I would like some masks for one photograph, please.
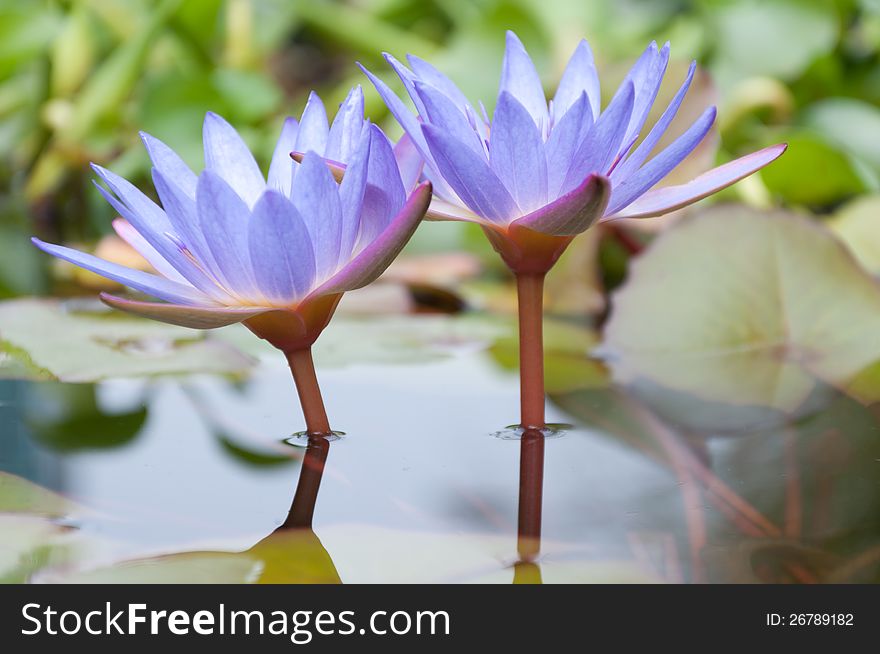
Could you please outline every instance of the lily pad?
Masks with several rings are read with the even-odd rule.
[[[880,287],[825,228],[796,215],[731,206],[715,208],[661,235],[648,252],[633,263],[628,282],[615,295],[612,315],[606,327],[603,347],[617,379],[627,384],[644,380],[706,400],[738,406],[759,405],[793,413],[812,394],[818,380],[845,389],[880,359]],[[880,398],[880,387],[860,380],[858,396],[867,401]]]
[[[860,198],[848,204],[838,211],[828,225],[833,232],[848,246],[854,256],[865,269],[875,275],[880,274],[880,195],[872,195]]]
[[[58,380],[68,382],[92,382],[115,377],[129,377],[165,374],[188,374],[201,372],[227,374],[244,373],[254,361],[223,341],[207,337],[202,333],[173,326],[109,314],[79,312],[71,310],[62,302],[50,300],[22,299],[0,303],[0,376],[24,377],[39,380]]]
[[[0,513],[13,514],[25,514],[49,517],[60,517],[68,514],[76,508],[74,504],[65,498],[40,486],[15,475],[0,471]]]

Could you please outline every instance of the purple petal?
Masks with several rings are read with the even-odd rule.
[[[362,88],[358,85],[351,90],[339,109],[330,128],[326,148],[323,153],[325,158],[341,162],[348,163],[356,148],[363,132],[364,120],[364,98]]]
[[[384,134],[376,125],[370,125],[370,152],[365,193],[362,207],[358,237],[353,251],[357,252],[368,245],[383,232],[398,213],[406,201],[407,195],[401,180],[392,148]]]
[[[609,210],[610,214],[617,213],[651,188],[662,179],[686,157],[699,144],[711,127],[714,121],[716,113],[715,107],[709,107],[688,130],[636,172],[629,178],[622,181],[615,187]]]
[[[300,125],[294,150],[305,153],[311,151],[323,154],[326,150],[329,133],[329,126],[326,111],[322,101],[316,93],[311,92],[300,121]]]
[[[172,226],[164,211],[132,184],[123,178],[108,170],[96,164],[92,164],[92,168],[124,205],[128,212],[136,217],[134,221],[128,215],[124,216],[137,226],[136,220],[157,234],[172,230]],[[106,199],[122,214],[125,209],[120,209],[119,203],[112,201],[108,195],[99,187]]]
[[[210,299],[192,286],[167,279],[154,274],[136,270],[98,258],[92,255],[62,246],[46,243],[36,238],[31,238],[32,242],[40,249],[49,254],[134,289],[169,302],[200,305],[213,305]]]
[[[160,140],[144,132],[139,132],[142,140],[155,167],[163,172],[166,177],[173,180],[188,196],[195,198],[197,176],[174,151]]]
[[[248,225],[250,218],[250,209],[225,180],[211,170],[205,170],[200,175],[197,190],[197,209],[200,228],[208,247],[225,279],[228,283],[228,288],[251,300],[259,297],[259,292],[255,282],[248,254]]]
[[[787,144],[778,144],[747,155],[711,170],[684,184],[651,190],[636,200],[625,209],[605,219],[630,218],[647,218],[671,212],[698,201],[752,174],[778,158],[787,148]]]
[[[569,107],[558,123],[554,126],[544,147],[547,162],[548,178],[548,197],[557,198],[574,156],[583,140],[593,127],[593,119],[587,94],[582,92],[577,101]]]
[[[112,221],[112,227],[119,237],[135,250],[158,272],[166,278],[185,284],[187,280],[138,232],[125,218],[117,218]]]
[[[499,93],[508,92],[524,106],[542,132],[549,128],[549,116],[547,102],[541,81],[532,61],[520,40],[511,30],[506,33],[506,46],[502,69]]]
[[[418,79],[416,75],[403,64],[390,54],[386,52],[382,55],[396,73],[403,84],[405,89],[415,106],[417,113],[424,116],[425,112],[425,107],[418,93],[416,92],[415,83]]]
[[[502,182],[488,164],[484,158],[445,132],[430,125],[423,125],[423,132],[437,163],[439,170],[461,200],[474,212],[493,223],[505,223],[520,214],[519,209]]]
[[[204,121],[203,136],[206,169],[216,174],[230,186],[248,206],[252,206],[265,189],[266,182],[251,152],[238,133],[230,124],[217,114],[209,111]]]
[[[229,287],[229,283],[216,261],[208,245],[199,223],[195,200],[184,193],[173,181],[166,179],[164,174],[155,167],[152,172],[153,182],[175,234],[179,237],[201,267],[205,270],[222,285]]]
[[[579,99],[581,95],[585,93],[589,102],[592,116],[598,116],[600,112],[600,106],[601,96],[599,79],[592,51],[586,40],[581,40],[569,61],[563,74],[553,100],[554,112],[554,120],[558,122],[561,118]]]
[[[664,112],[646,137],[629,157],[620,164],[613,172],[612,177],[613,181],[624,180],[637,170],[652,152],[673,120],[687,92],[695,74],[696,62],[692,62],[684,82],[677,92]]]
[[[484,223],[483,219],[469,210],[456,204],[449,203],[439,198],[435,195],[432,199],[428,210],[425,216],[426,220],[441,221],[459,221],[479,223]]]
[[[341,207],[341,237],[339,257],[340,261],[348,260],[356,245],[360,229],[367,186],[372,136],[371,129],[362,129],[358,146],[350,158],[350,163],[345,169],[339,188],[339,195]]]
[[[133,207],[122,202],[96,183],[99,191],[121,216],[126,219],[143,240],[170,266],[193,285],[216,299],[225,295],[207,275],[198,266],[194,264],[169,235],[176,236],[172,224],[164,211],[124,179],[98,166],[92,165],[96,172],[115,190],[129,201]]]
[[[279,138],[275,147],[269,169],[267,183],[268,188],[277,190],[289,197],[295,166],[290,157],[290,152],[295,149],[299,126],[299,122],[292,118],[287,118],[284,122]]]
[[[404,188],[407,192],[416,186],[424,165],[424,160],[408,133],[404,133],[393,149],[394,157],[397,163]]]
[[[434,87],[443,93],[455,104],[462,110],[469,105],[468,100],[453,82],[446,76],[429,63],[414,55],[408,54],[407,59],[413,71],[418,78]]]
[[[590,172],[606,174],[619,153],[632,111],[634,96],[634,89],[632,83],[627,83],[622,88],[596,122],[593,128],[582,142],[575,154],[567,171],[565,179],[559,192],[566,193],[582,182]]]
[[[103,302],[112,307],[132,314],[167,323],[197,329],[212,329],[240,322],[272,310],[271,308],[198,307],[173,304],[155,303],[132,300],[101,292],[100,297]]]
[[[504,183],[523,212],[529,212],[546,203],[548,182],[547,162],[544,152],[544,144],[540,131],[525,108],[510,93],[501,92],[495,112],[491,130],[490,164],[492,169]]]
[[[517,220],[513,223],[535,231],[558,236],[569,236],[578,234],[586,230],[603,215],[611,193],[611,184],[607,177],[591,174],[575,189],[546,206]]]
[[[410,111],[399,97],[381,80],[364,67],[358,64],[360,68],[370,80],[394,117],[406,133],[411,139],[425,161],[424,175],[431,179],[435,193],[449,199],[455,198],[455,194],[440,173],[421,130],[421,124],[415,115]]]
[[[249,249],[251,264],[257,284],[263,296],[276,303],[291,304],[308,294],[314,282],[315,274],[315,258],[310,238],[303,219],[288,198],[275,190],[266,190],[254,207],[249,226]]]
[[[342,292],[362,287],[373,281],[388,267],[411,237],[425,213],[431,198],[431,187],[429,183],[422,183],[412,193],[398,214],[383,232],[360,252],[355,258],[324,284],[311,294],[311,297]]]
[[[464,143],[480,156],[486,156],[483,141],[471,126],[465,113],[446,96],[432,86],[416,80],[415,88],[425,108],[423,119],[427,122],[448,133],[453,137]]]
[[[337,184],[323,159],[314,152],[307,152],[294,180],[291,198],[295,207],[303,218],[309,233],[315,255],[317,280],[324,280],[336,270],[339,259],[342,226],[341,207]]]
[[[628,142],[633,140],[642,129],[650,111],[660,87],[669,59],[669,43],[665,44],[662,50],[658,50],[656,42],[652,41],[628,74],[624,81],[632,81],[635,91],[634,105],[630,121],[623,141]]]

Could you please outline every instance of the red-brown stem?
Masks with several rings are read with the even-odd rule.
[[[331,431],[316,375],[310,347],[284,352],[292,371],[309,435],[329,435]]]
[[[323,436],[312,436],[309,440],[305,455],[303,459],[301,471],[294,498],[287,518],[281,529],[311,528],[315,506],[329,449],[329,440]]]
[[[518,551],[521,562],[533,561],[539,553],[541,536],[544,454],[544,435],[540,430],[530,429],[524,432],[521,442],[518,518]]]
[[[545,427],[545,409],[542,323],[543,313],[543,291],[544,273],[516,273],[518,300],[521,408],[521,424],[524,429],[534,428],[541,429]]]

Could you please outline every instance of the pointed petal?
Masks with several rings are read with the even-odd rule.
[[[388,267],[411,237],[425,213],[431,198],[431,185],[426,182],[418,186],[410,196],[398,214],[383,232],[328,281],[312,293],[310,297],[314,297],[347,291],[362,287],[375,280]]]
[[[778,158],[787,148],[787,144],[777,144],[745,156],[715,168],[682,185],[659,188],[649,191],[620,212],[604,219],[633,218],[646,218],[662,215],[681,208],[698,201],[752,174]]]
[[[267,183],[268,188],[277,190],[289,197],[295,166],[290,157],[290,153],[295,149],[299,126],[299,122],[288,116],[285,120],[273,154],[269,169]]]
[[[229,287],[228,281],[216,261],[208,245],[200,226],[196,206],[196,200],[188,196],[172,181],[167,179],[161,171],[155,168],[152,172],[154,185],[176,234],[199,264],[203,268],[222,285]]]
[[[370,153],[367,176],[367,184],[364,194],[358,237],[353,251],[357,252],[367,246],[381,234],[400,211],[407,199],[407,193],[402,183],[391,146],[381,129],[374,125],[370,125]]]
[[[114,308],[136,315],[163,322],[180,326],[198,329],[210,329],[235,324],[274,309],[268,308],[206,307],[197,307],[175,304],[158,303],[138,301],[120,297],[105,293],[101,293],[100,298],[106,304]]]
[[[223,118],[212,112],[208,112],[204,121],[203,136],[206,169],[216,174],[225,181],[248,206],[253,206],[265,188],[266,182],[251,152],[236,130]]]
[[[363,132],[364,120],[364,98],[361,86],[357,85],[351,90],[339,109],[330,128],[326,148],[322,154],[328,159],[348,163],[356,148]]]
[[[123,218],[117,218],[112,221],[112,226],[117,235],[137,252],[158,272],[163,276],[174,281],[186,284],[186,279],[167,261],[161,255],[128,221]]]
[[[545,204],[547,200],[548,174],[543,140],[540,131],[525,108],[510,93],[502,92],[495,110],[491,134],[490,166],[503,182],[522,212],[529,212]]]
[[[592,116],[598,116],[600,112],[601,95],[599,78],[591,48],[586,40],[581,40],[569,61],[563,74],[553,100],[555,122],[559,121],[566,112],[572,107],[582,94],[586,93]]]
[[[499,95],[506,91],[519,101],[527,110],[539,128],[543,131],[549,128],[549,116],[547,103],[542,84],[539,76],[532,61],[519,38],[511,30],[506,33],[506,48],[502,68]]]
[[[323,155],[325,151],[329,134],[329,124],[324,104],[316,93],[311,92],[300,121],[300,125],[294,150],[305,153],[313,151]]]
[[[440,171],[455,192],[470,209],[493,223],[505,223],[520,214],[519,209],[504,185],[482,156],[476,154],[469,148],[445,132],[430,125],[423,125],[423,132],[435,158]]]
[[[92,164],[92,168],[130,212],[135,215],[134,221],[129,215],[124,216],[134,224],[136,220],[154,232],[161,233],[172,230],[172,226],[164,211],[149,198],[133,185],[122,177],[96,164]],[[122,214],[124,210],[106,194],[102,192],[107,200]]]
[[[665,44],[662,50],[658,50],[656,42],[652,41],[636,62],[625,78],[618,92],[619,94],[626,82],[632,82],[635,93],[633,111],[623,140],[627,142],[632,141],[642,128],[655,99],[668,63],[669,55],[669,43]]]
[[[445,95],[430,85],[416,81],[415,88],[425,108],[423,119],[428,123],[446,132],[468,146],[478,155],[486,157],[482,140],[472,127],[463,111],[458,107]]]
[[[291,198],[295,207],[303,218],[309,233],[315,255],[317,280],[324,280],[336,270],[339,258],[342,224],[341,207],[337,184],[323,159],[314,152],[307,152],[297,173],[293,186]]]
[[[610,214],[616,213],[630,204],[660,181],[688,155],[702,140],[708,132],[714,121],[716,113],[715,107],[709,107],[691,126],[688,130],[631,176],[615,186],[609,209]]]
[[[312,287],[315,276],[315,257],[308,231],[302,218],[290,200],[278,191],[267,190],[255,204],[249,225],[249,252],[256,282],[263,296],[274,303],[291,304],[308,294]]]
[[[631,155],[622,162],[613,172],[611,176],[614,181],[624,180],[634,173],[650,155],[675,117],[693,79],[696,69],[696,62],[692,62],[684,82],[675,95],[660,118],[648,134]]]
[[[167,178],[175,180],[176,184],[191,198],[195,198],[197,176],[181,158],[168,146],[158,139],[144,132],[139,132],[142,140],[155,167],[163,172]]]
[[[526,227],[534,231],[559,236],[569,236],[578,234],[586,230],[603,215],[611,193],[611,184],[607,177],[591,174],[575,189],[546,206],[514,222],[518,226]]]
[[[342,225],[339,258],[341,262],[349,259],[356,245],[360,230],[368,179],[368,169],[370,161],[371,135],[370,129],[362,129],[359,145],[350,158],[349,164],[345,169],[344,175],[339,185],[339,193]]]
[[[250,217],[250,211],[248,207],[227,182],[211,170],[204,170],[200,176],[197,188],[197,209],[200,228],[208,247],[231,290],[251,300],[261,298],[255,281],[248,254],[248,225]]]
[[[393,149],[394,157],[397,162],[404,188],[408,192],[415,187],[421,175],[424,164],[424,160],[414,143],[411,137],[405,132]]]
[[[462,110],[469,105],[468,100],[453,82],[446,76],[429,63],[414,55],[408,54],[407,59],[412,70],[419,79],[434,87],[444,94],[456,105]]]
[[[67,247],[47,243],[32,237],[32,242],[40,249],[49,254],[134,289],[166,301],[186,304],[207,305],[213,304],[211,300],[192,286],[174,281],[149,273],[128,268]]]
[[[589,173],[593,172],[602,174],[606,174],[619,153],[632,111],[634,96],[633,83],[627,83],[622,88],[596,122],[593,128],[582,142],[572,160],[559,192],[565,193],[580,184]]]
[[[593,119],[587,94],[582,92],[579,98],[569,108],[551,131],[548,139],[544,145],[545,156],[547,161],[548,183],[548,197],[554,198],[558,196],[574,156],[583,140],[593,127]]]

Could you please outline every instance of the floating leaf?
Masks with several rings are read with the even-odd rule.
[[[859,198],[839,210],[828,224],[829,228],[849,247],[852,253],[862,266],[871,273],[876,275],[880,274],[880,195],[872,195]]]
[[[17,476],[0,471],[0,513],[16,513],[56,517],[67,515],[75,509],[75,505],[71,502],[59,495]]]
[[[798,409],[816,388],[816,378],[844,388],[862,371],[880,359],[880,288],[825,229],[793,214],[759,211],[733,206],[716,208],[665,233],[632,266],[629,280],[615,296],[603,346],[610,359],[616,378],[631,384],[643,380],[706,400],[737,406],[759,405],[790,412]],[[862,395],[880,396],[876,389],[861,389]]]
[[[23,299],[0,303],[0,375],[14,371],[17,376],[25,368],[28,378],[60,380],[70,382],[90,382],[109,378],[165,374],[189,374],[197,372],[226,373],[244,373],[252,364],[252,360],[222,341],[204,337],[203,333],[167,325],[110,314],[80,313],[69,311],[59,301]]]
[[[868,188],[866,181],[851,157],[818,135],[801,132],[786,138],[789,146],[786,154],[761,171],[761,177],[769,190],[781,196],[790,203],[818,206],[828,205],[864,191]]]

